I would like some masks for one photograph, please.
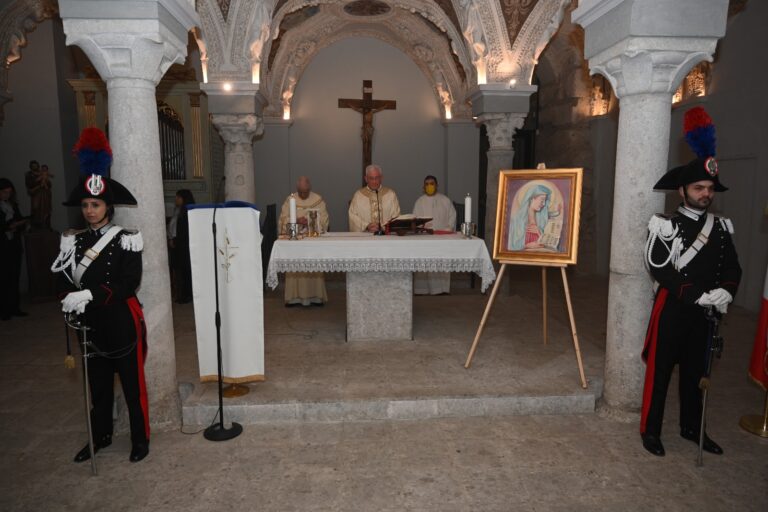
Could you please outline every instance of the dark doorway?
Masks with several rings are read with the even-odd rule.
[[[479,145],[479,163],[478,174],[479,178],[478,183],[478,197],[477,236],[484,239],[485,237],[485,220],[487,200],[487,169],[488,165],[487,158],[487,152],[490,148],[487,134],[487,130],[485,125],[481,123],[479,133],[480,140]]]

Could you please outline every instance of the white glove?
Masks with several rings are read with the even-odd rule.
[[[715,305],[709,292],[705,293],[704,293],[694,302],[697,304],[703,307],[707,307]]]
[[[708,292],[709,299],[711,300],[712,305],[717,306],[723,306],[729,304],[733,299],[732,295],[726,290],[722,288],[717,288]]]
[[[715,307],[717,311],[721,314],[726,314],[728,309],[728,304],[725,304],[721,305],[716,305]]]
[[[88,289],[84,290],[71,292],[61,301],[62,305],[62,311],[66,313],[75,312],[82,314],[85,310],[86,305],[93,299],[92,293]]]

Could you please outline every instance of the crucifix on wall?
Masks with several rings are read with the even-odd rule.
[[[363,118],[363,123],[361,131],[361,136],[363,144],[362,163],[362,167],[363,185],[365,185],[365,168],[372,163],[372,141],[374,129],[373,126],[373,115],[382,110],[392,110],[396,109],[396,100],[372,100],[372,80],[363,80],[363,99],[352,99],[342,98],[338,100],[338,108],[350,108],[362,114]]]

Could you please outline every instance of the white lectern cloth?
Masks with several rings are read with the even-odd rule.
[[[221,334],[223,381],[230,383],[238,383],[264,380],[264,339],[261,237],[259,226],[259,212],[251,207],[220,207],[215,209],[216,214],[219,299],[219,307],[221,315]],[[216,345],[214,264],[212,223],[214,208],[194,208],[189,212],[190,246],[195,319],[200,373],[201,382],[216,380],[218,375]]]

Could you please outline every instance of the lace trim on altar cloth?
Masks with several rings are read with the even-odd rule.
[[[496,277],[495,271],[489,259],[478,258],[470,259],[385,259],[347,260],[339,259],[317,260],[285,260],[277,259],[270,262],[267,273],[266,284],[274,290],[278,285],[278,273],[295,272],[473,272],[479,275],[482,281],[481,288],[483,293]]]

